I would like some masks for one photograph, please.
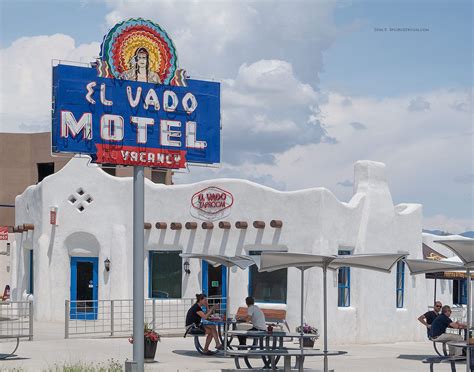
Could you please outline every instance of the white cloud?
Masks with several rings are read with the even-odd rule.
[[[348,97],[333,93],[327,93],[327,102],[320,105],[321,113],[314,115],[323,122],[329,136],[334,136],[337,142],[307,143],[294,144],[286,150],[274,153],[274,160],[257,164],[249,159],[232,166],[224,165],[222,172],[252,179],[253,175],[264,174],[268,185],[290,190],[323,186],[333,191],[340,200],[349,200],[352,195],[353,165],[357,160],[366,159],[381,161],[387,164],[387,176],[395,203],[410,202],[423,204],[425,221],[434,221],[425,228],[442,228],[435,223],[448,226],[450,220],[460,228],[455,232],[460,232],[472,225],[472,183],[463,181],[472,179],[473,159],[471,114],[453,108],[453,103],[467,100],[469,91],[440,90],[422,93],[431,104],[430,111],[412,112],[406,110],[406,103],[420,95],[415,94],[378,100],[370,97]],[[201,170],[194,168],[187,181],[201,179]],[[366,130],[355,130],[350,123],[364,123]],[[205,173],[207,177],[220,176],[220,170]],[[431,216],[458,216],[444,221]],[[266,150],[253,144],[260,154],[267,154]],[[232,149],[238,152],[238,143]],[[346,105],[349,98],[352,104]]]
[[[298,144],[318,143],[327,139],[326,134],[317,117],[318,109],[318,94],[311,86],[300,81],[295,75],[291,64],[285,61],[277,60],[261,60],[251,64],[243,64],[239,69],[236,78],[224,81],[222,89],[223,124],[224,161],[234,164],[244,163],[248,161],[255,163],[273,163],[275,159],[274,155],[288,150]]]
[[[451,218],[441,214],[439,214],[429,217],[424,217],[423,224],[423,228],[429,230],[439,230],[450,233],[455,234],[462,233],[468,231],[474,231],[474,224],[472,219],[461,219]]]
[[[430,109],[430,103],[427,101],[422,97],[417,97],[413,99],[412,99],[409,104],[407,109],[410,111],[425,111]]]
[[[157,2],[143,1],[109,0],[108,4],[111,10],[106,19],[109,28],[119,21],[132,17],[143,17],[159,23],[168,33],[176,45],[181,66],[196,77],[226,78],[233,75],[243,63],[267,59],[278,59],[290,62],[296,70],[299,76],[312,84],[317,81],[319,72],[322,67],[322,54],[332,43],[340,32],[334,23],[333,14],[337,2],[332,0],[310,1],[281,1],[277,2],[257,1],[164,1]]]
[[[332,92],[322,93],[326,100],[318,99],[320,112],[313,112],[314,118],[322,122],[321,126],[327,130],[327,137],[334,137],[336,141],[314,141],[294,143],[281,151],[275,151],[275,143],[272,160],[264,161],[264,154],[268,154],[267,144],[252,143],[246,151],[252,152],[252,148],[262,156],[258,161],[250,157],[232,165],[224,164],[222,169],[206,171],[196,168],[185,178],[176,178],[188,182],[206,178],[219,177],[223,174],[255,180],[255,175],[266,175],[262,179],[270,186],[285,190],[294,190],[311,187],[325,187],[333,191],[340,200],[348,201],[352,195],[353,165],[357,160],[366,159],[381,161],[387,164],[387,174],[391,191],[395,203],[409,202],[423,204],[425,219],[425,228],[440,228],[455,232],[462,232],[472,227],[473,214],[472,171],[473,167],[472,126],[470,114],[453,106],[457,102],[468,102],[470,92],[462,90],[438,90],[421,94],[432,104],[429,111],[406,111],[409,102],[419,97],[419,93],[379,100],[371,97],[348,97]],[[251,128],[244,127],[246,134],[265,125],[278,125],[278,120],[265,124],[263,117],[258,125]],[[240,157],[239,146],[245,152],[247,143],[234,143],[232,149]],[[282,132],[292,127],[290,123],[280,122],[279,127]],[[238,138],[224,131],[224,142]],[[365,130],[355,130],[353,123],[363,123]],[[223,123],[240,123],[237,118],[229,118]],[[438,215],[454,217],[442,220]],[[224,152],[230,151],[229,146],[224,146]],[[272,139],[278,143],[274,132]]]
[[[69,36],[61,34],[56,34],[48,36],[23,37],[15,41],[8,47],[0,50],[1,71],[0,98],[0,132],[31,132],[48,130],[50,127],[51,95],[52,97],[51,84],[52,59],[57,59],[80,62],[90,62],[99,50],[99,43],[84,44],[76,47],[74,40]]]
[[[328,94],[328,102],[320,105],[321,117],[329,136],[335,137],[337,144],[322,143],[296,146],[281,154],[277,154],[274,165],[258,165],[256,171],[272,175],[276,182],[285,183],[288,189],[295,189],[303,187],[324,186],[334,191],[339,198],[347,200],[352,196],[352,189],[340,186],[347,180],[352,180],[353,165],[357,160],[366,159],[381,161],[387,164],[387,173],[395,202],[409,202],[422,203],[427,216],[442,213],[448,215],[472,215],[472,185],[468,182],[459,182],[459,176],[472,174],[473,165],[472,132],[471,114],[453,109],[452,103],[464,99],[468,92],[464,91],[439,91],[424,93],[431,104],[431,110],[420,113],[405,110],[407,103],[417,95],[389,98],[381,100],[364,97],[350,97],[352,105],[344,104],[347,98],[335,93]],[[363,123],[367,130],[354,130],[350,124],[355,121]]]
[[[223,102],[231,105],[240,104],[255,107],[284,107],[285,109],[295,105],[305,105],[307,106],[316,104],[317,94],[311,86],[298,80],[295,75],[291,64],[285,61],[277,60],[261,60],[249,65],[245,63],[240,67],[235,81],[228,82],[224,86]]]

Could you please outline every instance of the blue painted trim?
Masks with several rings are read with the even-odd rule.
[[[208,293],[208,262],[204,260],[201,260],[202,270],[202,293],[204,293],[207,297]]]
[[[222,296],[223,298],[227,298],[227,270],[228,268],[224,266],[222,266],[221,278],[222,288]]]
[[[461,279],[459,282],[459,292],[460,292],[458,297],[460,300],[460,304],[467,304],[467,279]]]
[[[207,297],[209,292],[208,283],[209,268],[209,264],[206,260],[202,260],[202,276],[202,291]],[[221,265],[221,277],[222,299],[222,303],[225,303],[225,307],[227,303],[227,267]],[[225,309],[221,310],[225,311]]]
[[[148,258],[148,298],[152,298],[152,259],[152,255],[153,251],[149,251]]]
[[[338,282],[338,307],[350,307],[350,303],[351,293],[350,289],[351,275],[350,267],[340,267],[339,270],[338,274],[339,276],[339,272],[344,271],[347,275],[347,285]],[[349,250],[339,250],[338,253],[340,255],[351,255],[353,251]],[[347,297],[347,304],[345,301],[345,296],[343,295],[346,290],[348,294]]]
[[[222,297],[222,301],[223,309],[220,311],[224,311],[222,312],[226,313],[227,305],[227,270],[228,268],[224,266],[220,266],[222,267],[221,275]]]
[[[404,291],[405,271],[405,265],[403,261],[402,261],[397,262],[397,263],[396,288],[396,307],[399,308],[403,308],[404,306]],[[402,276],[401,279],[401,287],[398,286],[400,275]],[[401,303],[398,302],[399,293],[401,293]]]
[[[93,320],[97,320],[98,308],[98,257],[71,257],[70,266],[71,276],[70,299],[72,301],[77,301],[77,294],[76,290],[77,286],[77,262],[89,262],[93,264],[93,297],[92,295],[93,306],[92,311],[78,314],[76,304],[77,303],[71,302],[70,313],[70,319]]]
[[[252,271],[249,266],[249,268],[247,268],[248,272],[248,277],[247,292],[249,297],[253,297],[252,286]]]

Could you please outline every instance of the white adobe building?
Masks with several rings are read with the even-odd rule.
[[[244,180],[218,179],[185,185],[164,186],[145,180],[145,221],[151,223],[152,229],[145,229],[145,297],[191,298],[203,291],[219,294],[223,287],[222,273],[195,259],[190,260],[190,273],[185,272],[180,252],[236,255],[270,250],[320,254],[348,254],[410,252],[410,258],[422,258],[422,207],[418,204],[401,204],[394,206],[386,178],[384,164],[370,161],[360,161],[355,164],[354,195],[348,203],[340,202],[328,189],[316,188],[290,192],[282,192]],[[21,300],[34,288],[34,310],[36,320],[64,321],[64,301],[80,299],[88,285],[80,280],[90,274],[91,295],[96,299],[132,299],[132,179],[110,176],[84,158],[74,158],[62,169],[36,185],[28,187],[16,200],[16,224],[34,224],[34,229],[18,234],[12,249],[12,297]],[[433,280],[425,280],[424,276],[413,277],[400,266],[388,274],[352,268],[338,276],[337,272],[328,274],[328,303],[330,343],[363,343],[395,341],[424,340],[427,334],[416,318],[426,311],[433,298]],[[254,269],[242,271],[232,269],[231,274],[230,313],[234,313],[250,292],[262,307],[286,309],[288,323],[293,328],[299,323],[300,305],[300,274],[295,268],[265,277]],[[322,272],[318,267],[306,271],[304,316],[307,323],[322,329]],[[439,289],[438,299],[450,304],[452,286],[448,284]],[[57,207],[57,225],[50,224],[50,207]],[[214,229],[202,229],[202,221],[214,221]],[[235,228],[236,221],[248,222],[248,229]],[[230,221],[230,229],[218,228],[220,221]],[[270,227],[270,220],[283,221],[280,228]],[[253,221],[265,221],[265,228],[254,228]],[[186,229],[185,222],[197,222],[197,229]],[[181,223],[183,228],[175,230],[170,228],[172,222]],[[155,228],[157,222],[166,222],[167,228]],[[106,259],[110,260],[110,272],[103,267]]]

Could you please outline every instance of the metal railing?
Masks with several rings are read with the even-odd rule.
[[[65,300],[65,339],[73,335],[81,335],[100,334],[112,336],[125,334],[131,335],[133,328],[133,300],[129,299],[123,300],[72,301]],[[186,298],[179,299],[145,299],[144,307],[145,315],[144,313],[145,322],[149,323],[153,329],[160,330],[184,330],[187,311],[194,303],[196,299]],[[216,312],[222,315],[225,314],[226,298],[213,297],[209,299],[209,305],[220,304]]]
[[[30,340],[33,340],[33,301],[6,301],[4,302],[0,302],[0,339],[26,337]]]

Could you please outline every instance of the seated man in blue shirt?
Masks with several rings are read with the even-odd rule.
[[[442,307],[441,314],[432,321],[431,328],[431,339],[437,341],[448,341],[459,342],[463,341],[463,337],[458,334],[446,333],[446,330],[448,327],[456,329],[466,329],[466,324],[461,323],[457,322],[453,322],[450,318],[451,310],[450,306],[446,305]],[[449,346],[449,355],[455,355],[457,356],[462,355],[462,348],[458,348],[447,345]]]

